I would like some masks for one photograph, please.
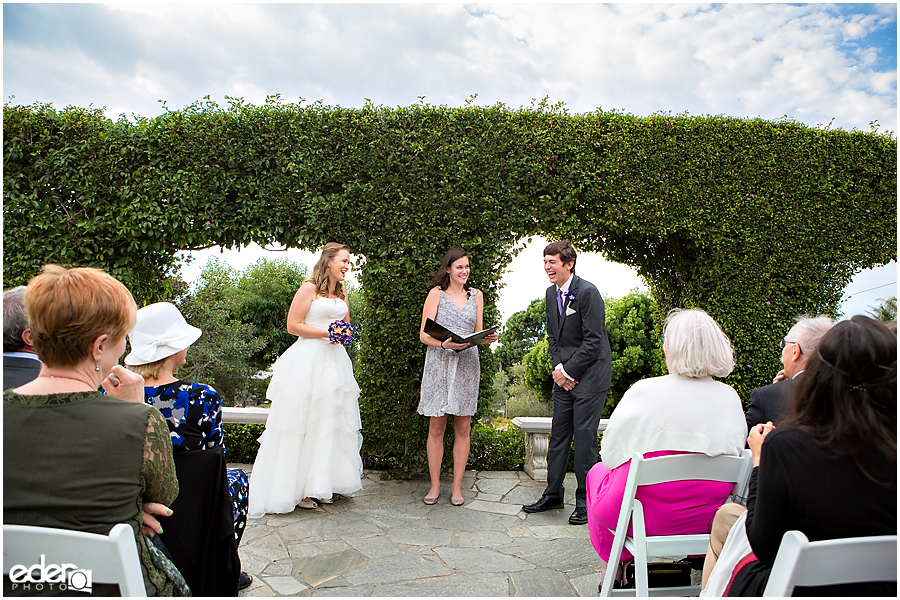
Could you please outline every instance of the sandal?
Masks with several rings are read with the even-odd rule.
[[[334,502],[334,498],[324,499],[318,498],[314,499],[314,500],[320,504],[333,504]]]
[[[456,498],[451,498],[451,502],[450,500],[451,505],[456,506],[462,506],[466,500],[462,497]]]
[[[318,509],[318,504],[314,500],[311,499],[307,500],[302,500],[296,505],[303,509]]]
[[[431,497],[425,496],[423,499],[424,504],[428,505],[432,505],[436,504],[440,495],[439,493],[437,496]]]

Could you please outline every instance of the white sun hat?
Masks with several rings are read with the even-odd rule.
[[[124,364],[134,366],[152,363],[175,354],[193,344],[201,336],[202,330],[188,324],[176,306],[168,302],[159,302],[139,309],[136,314],[136,325],[128,335],[133,350],[125,357]]]

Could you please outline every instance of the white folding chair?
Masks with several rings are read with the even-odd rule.
[[[778,550],[763,596],[773,596],[782,597],[791,596],[795,586],[816,586],[868,582],[897,582],[897,535],[848,538],[810,542],[801,531],[792,530],[785,533]]]
[[[3,574],[8,575],[13,568],[20,565],[27,569],[33,565],[60,565],[69,564],[80,570],[91,571],[91,583],[103,583],[118,584],[122,597],[145,597],[146,592],[133,528],[127,524],[116,524],[107,536],[55,528],[15,525],[3,525]]]
[[[752,468],[752,455],[746,448],[740,456],[720,456],[712,457],[701,454],[679,454],[646,459],[638,452],[632,458],[607,569],[600,592],[600,596],[621,595],[644,597],[648,596],[699,595],[700,586],[649,588],[647,563],[649,556],[672,556],[705,555],[709,542],[709,533],[686,535],[647,536],[642,503],[635,498],[638,486],[686,480],[720,481],[733,483],[732,496],[743,496],[749,481],[749,474]],[[634,555],[635,577],[635,589],[613,589],[617,566],[624,547]],[[626,536],[629,524],[633,526],[633,537]]]

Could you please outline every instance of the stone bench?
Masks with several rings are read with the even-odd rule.
[[[524,471],[536,481],[547,481],[548,442],[551,429],[552,417],[516,417],[510,422],[525,434],[525,454]],[[601,419],[598,426],[598,433],[604,433],[609,419]]]
[[[265,425],[269,414],[269,408],[251,407],[242,408],[230,407],[222,407],[222,423],[250,424],[260,424]]]

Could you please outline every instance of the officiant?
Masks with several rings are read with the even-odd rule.
[[[453,248],[445,253],[440,268],[434,277],[423,307],[420,329],[420,341],[427,346],[418,413],[430,418],[426,447],[431,487],[423,499],[425,504],[432,505],[438,502],[440,494],[440,476],[444,445],[443,440],[449,415],[453,415],[454,442],[453,447],[453,481],[450,494],[450,504],[461,507],[465,500],[462,494],[462,481],[469,453],[471,417],[477,410],[480,378],[479,350],[472,343],[457,343],[451,338],[440,340],[425,332],[426,322],[430,319],[461,337],[483,330],[483,292],[469,286],[470,264],[468,254],[460,248]],[[483,343],[494,343],[498,338],[497,333],[490,333],[482,338]]]

